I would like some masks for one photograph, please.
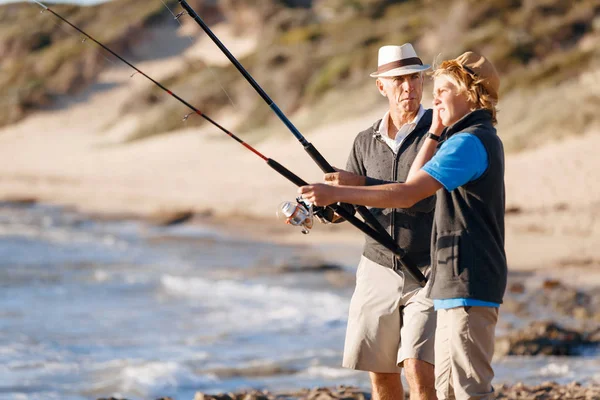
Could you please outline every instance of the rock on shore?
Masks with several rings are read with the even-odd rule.
[[[505,337],[497,338],[496,343],[496,355],[506,356],[507,355],[518,355],[523,356],[542,355],[569,356],[580,355],[584,349],[597,347],[600,343],[600,328],[590,332],[568,329],[552,321],[535,321],[522,330],[511,333]]]

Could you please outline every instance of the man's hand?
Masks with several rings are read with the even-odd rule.
[[[324,175],[324,179],[325,183],[335,186],[342,186],[340,185],[349,186],[365,186],[366,177],[359,175],[343,170],[337,170],[337,172],[332,173],[328,173]]]
[[[306,200],[317,206],[326,206],[333,203],[337,202],[335,195],[338,189],[333,186],[325,184],[313,184],[311,185],[303,186],[298,189],[298,193]]]

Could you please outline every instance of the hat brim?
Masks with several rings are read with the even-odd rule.
[[[379,74],[376,72],[371,73],[370,76],[375,78],[380,77],[390,77],[406,75],[425,71],[431,68],[431,66],[427,64],[423,65],[418,65],[401,67],[390,70]]]

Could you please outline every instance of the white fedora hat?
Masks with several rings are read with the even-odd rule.
[[[377,71],[370,74],[371,77],[390,77],[411,74],[423,71],[430,69],[430,65],[424,65],[420,58],[417,55],[413,47],[410,43],[399,46],[389,45],[381,47],[378,54],[378,67]]]

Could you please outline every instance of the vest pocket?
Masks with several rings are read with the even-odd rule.
[[[436,257],[438,269],[438,273],[445,278],[457,279],[460,274],[459,270],[460,252],[460,232],[450,232],[443,234],[439,234],[436,243]]]

